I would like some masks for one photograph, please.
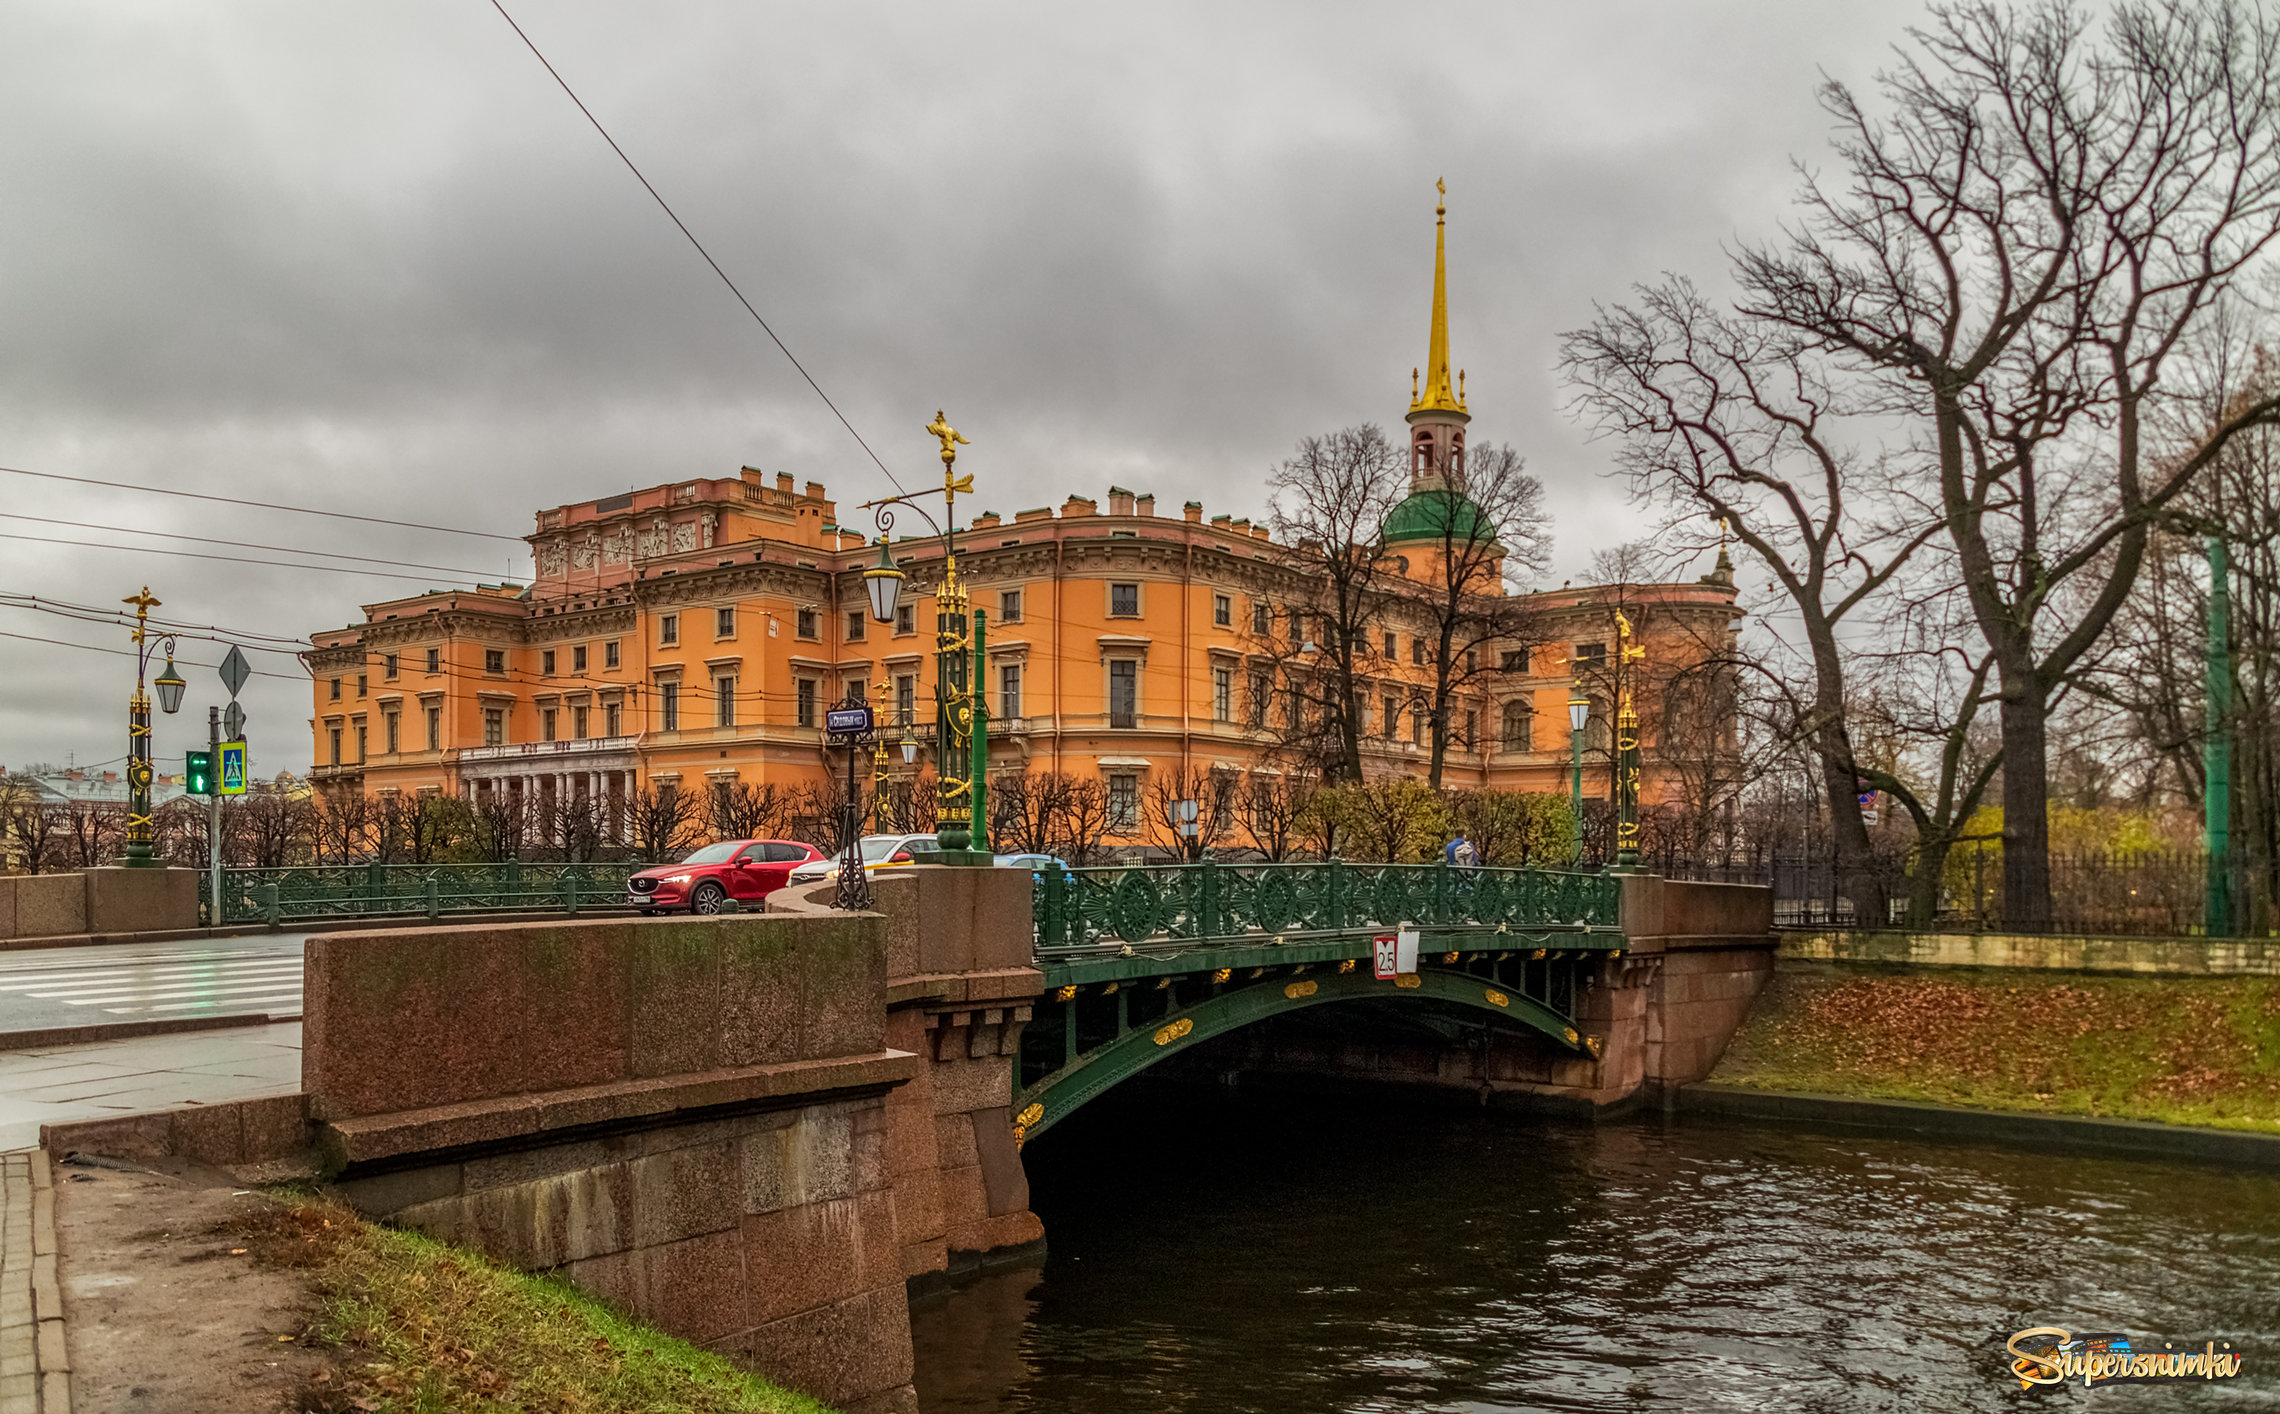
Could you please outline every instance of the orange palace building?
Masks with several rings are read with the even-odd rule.
[[[543,510],[532,535],[534,583],[437,590],[365,606],[361,623],[312,636],[314,780],[321,789],[386,794],[513,792],[538,805],[582,796],[617,802],[645,790],[817,781],[827,769],[821,721],[827,705],[854,692],[880,706],[889,733],[931,723],[934,683],[932,583],[940,574],[939,540],[900,539],[894,553],[910,576],[895,623],[871,621],[861,575],[877,548],[841,519],[824,485],[746,468],[738,476],[688,480]],[[1265,650],[1294,610],[1308,612],[1315,587],[1261,526],[1191,503],[1161,514],[1154,497],[1110,487],[1105,504],[1073,494],[1060,506],[976,517],[958,530],[959,571],[988,622],[985,675],[992,771],[1039,770],[1102,776],[1128,839],[1140,834],[1136,803],[1152,772],[1282,770],[1288,756],[1268,703],[1287,659]],[[1610,654],[1620,604],[1655,664],[1696,661],[1732,642],[1738,610],[1724,557],[1716,573],[1688,583],[1567,588],[1526,597],[1532,642],[1497,651],[1497,670],[1470,676],[1451,712],[1445,786],[1566,791],[1571,687]],[[1468,411],[1449,377],[1443,268],[1438,251],[1428,372],[1408,411],[1415,489],[1385,526],[1389,563],[1429,576],[1443,516],[1471,508],[1447,488],[1461,471]],[[1366,774],[1427,774],[1425,620],[1410,621],[1396,596],[1361,661],[1371,681],[1358,704]],[[1644,698],[1642,805],[1672,797],[1675,776],[1658,753],[1656,715]],[[1587,774],[1587,793],[1607,794],[1604,751]]]

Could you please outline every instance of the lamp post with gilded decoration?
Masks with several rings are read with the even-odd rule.
[[[1614,725],[1617,822],[1615,872],[1637,872],[1639,861],[1639,792],[1640,778],[1639,719],[1635,709],[1633,664],[1645,658],[1645,648],[1633,644],[1632,624],[1619,608],[1615,613],[1618,641],[1615,670],[1619,701]]]
[[[154,642],[147,627],[148,610],[161,605],[146,585],[139,594],[121,601],[136,608],[136,622],[130,636],[137,659],[137,682],[130,704],[128,770],[130,801],[123,865],[130,867],[156,866],[151,792],[154,776],[149,698],[143,678],[154,647],[163,645],[167,658],[165,669],[155,682],[161,708],[167,715],[178,711],[186,685],[173,664],[175,641],[171,635],[162,635]]]
[[[983,613],[969,610],[967,588],[958,573],[955,540],[955,497],[972,491],[972,476],[955,474],[956,448],[971,441],[948,424],[940,410],[925,430],[939,440],[945,517],[938,523],[918,502],[919,493],[907,493],[863,503],[861,509],[872,509],[879,533],[879,559],[863,573],[874,619],[891,624],[907,577],[892,555],[890,537],[896,507],[906,507],[924,518],[943,542],[943,573],[935,590],[937,662],[934,761],[936,772],[938,858],[947,865],[986,865],[992,861],[986,845],[986,822],[978,817],[975,763],[986,753],[986,727],[978,710],[979,672],[969,660],[983,633]]]

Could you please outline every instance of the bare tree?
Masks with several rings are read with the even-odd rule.
[[[125,807],[109,801],[75,800],[70,803],[63,825],[68,859],[78,868],[91,868],[111,863],[122,854],[125,829]]]
[[[1279,862],[1289,857],[1310,800],[1321,787],[1315,777],[1301,771],[1271,764],[1253,769],[1240,788],[1237,802],[1238,824],[1246,842],[1271,862]]]
[[[1075,867],[1091,862],[1111,824],[1111,801],[1107,782],[1097,777],[1072,777],[1060,791],[1059,832],[1053,852]]]
[[[2176,355],[2280,230],[2280,29],[2263,11],[2218,0],[2157,0],[2114,7],[2099,46],[2080,11],[2053,5],[2018,11],[1978,0],[1935,7],[1909,53],[1880,78],[1881,113],[1832,80],[1821,100],[1838,125],[1842,183],[1804,182],[1801,215],[1781,244],[1744,249],[1737,261],[1744,313],[1797,333],[1805,356],[1862,384],[1863,406],[1912,431],[1925,504],[1943,527],[1976,628],[1993,654],[1999,685],[2004,821],[2004,917],[2012,926],[2043,927],[2050,920],[2048,722],[2054,693],[2097,641],[2136,584],[2154,526],[2235,435],[2280,417],[2280,394],[2228,400],[2224,416],[2183,449],[2162,444]],[[2054,622],[2053,605],[2079,579],[2066,619]]]
[[[363,859],[372,850],[375,814],[371,798],[358,791],[337,788],[318,796],[319,817],[316,833],[319,863],[346,864]]]
[[[697,801],[693,796],[671,785],[641,791],[629,802],[629,824],[633,843],[641,858],[654,863],[673,861],[693,845],[697,836]]]
[[[1234,831],[1239,778],[1233,771],[1190,765],[1153,773],[1142,795],[1141,807],[1149,842],[1177,851],[1185,861],[1194,861]],[[1191,834],[1181,831],[1181,804],[1192,803],[1197,811]]]
[[[57,863],[67,809],[30,782],[10,778],[0,781],[0,830],[16,866],[28,873],[37,874]]]
[[[1303,672],[1284,671],[1285,687],[1298,703],[1292,727],[1298,731],[1321,730],[1322,751],[1337,779],[1361,779],[1360,722],[1361,656],[1367,653],[1368,633],[1378,608],[1383,564],[1378,541],[1385,519],[1406,489],[1407,452],[1373,423],[1302,439],[1295,453],[1270,476],[1271,526],[1282,547],[1282,561],[1310,586],[1308,610],[1320,625],[1320,638],[1309,639],[1295,623],[1289,648],[1295,653],[1313,644]]]

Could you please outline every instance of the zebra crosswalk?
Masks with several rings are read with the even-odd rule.
[[[20,960],[0,960],[0,1028],[55,1024],[55,1016],[98,1014],[124,1018],[161,1018],[266,1013],[273,1017],[298,1016],[302,1003],[302,962],[299,938],[207,944],[182,944],[80,949],[68,954],[45,952]]]

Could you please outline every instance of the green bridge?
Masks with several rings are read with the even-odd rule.
[[[1095,867],[1040,872],[1032,889],[1033,956],[1047,983],[1021,1041],[1014,1105],[1018,1135],[1032,1138],[1123,1080],[1195,1046],[1268,1017],[1336,1002],[1427,1003],[1414,1018],[1453,1037],[1459,1015],[1475,1024],[1529,1030],[1574,1053],[1596,1055],[1597,1040],[1576,1026],[1576,1002],[1596,967],[1623,950],[1618,877],[1534,869],[1322,863],[1223,864],[1208,859],[1188,865]],[[223,921],[270,924],[368,919],[375,923],[499,912],[624,913],[625,879],[640,864],[365,864],[225,870]],[[1373,938],[1407,927],[1420,934],[1420,970],[1390,981],[1374,975]]]
[[[1617,877],[1543,870],[1327,863],[1224,865],[1207,860],[1194,865],[1080,869],[1040,874],[1034,892],[1035,957],[1048,985],[1022,1038],[1014,1103],[1017,1138],[1032,1138],[1119,1083],[1196,1045],[1274,1015],[1341,1001],[1430,1002],[1486,1025],[1530,1029],[1566,1049],[1597,1056],[1597,1038],[1580,1034],[1574,1022],[1580,984],[1602,960],[1623,950]],[[1388,981],[1374,975],[1373,939],[1406,927],[1420,933],[1419,972]]]

